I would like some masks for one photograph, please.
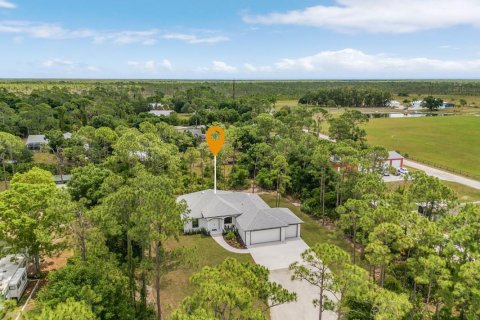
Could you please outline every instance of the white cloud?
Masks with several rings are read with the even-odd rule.
[[[59,59],[57,58],[52,58],[54,59],[49,59],[44,62],[43,65],[46,67],[55,67],[59,66],[64,67],[68,67],[73,66],[74,63],[72,61]]]
[[[250,72],[270,72],[274,69],[270,66],[255,66],[249,63],[245,63],[244,66],[245,69]]]
[[[244,66],[247,70],[253,72],[257,71],[257,67],[253,66],[252,64],[246,63],[245,62]]]
[[[57,58],[53,58],[43,61],[42,66],[48,69],[53,69],[58,71],[75,72],[99,72],[100,70],[99,68],[94,66],[88,65],[84,63],[76,62],[70,60],[66,60]]]
[[[271,13],[264,15],[247,15],[243,16],[244,21],[251,24],[260,24],[271,25],[275,24],[298,25],[329,28],[344,31],[357,31],[395,33],[404,33],[462,25],[480,26],[480,5],[478,0],[420,0],[336,0],[336,5],[321,5],[309,7],[302,10],[295,10],[282,13]]]
[[[0,21],[0,33],[14,34],[18,36],[25,36],[34,38],[60,40],[65,39],[78,39],[82,38],[89,39],[98,44],[107,42],[121,45],[138,43],[146,45],[154,44],[157,40],[159,31],[155,29],[149,30],[132,30],[113,32],[98,31],[89,29],[68,29],[57,24],[32,22],[28,21]]]
[[[13,3],[9,1],[5,0],[0,0],[0,8],[11,9],[12,9],[16,8],[16,4]]]
[[[110,42],[123,45],[130,44],[139,43],[145,45],[152,45],[157,42],[157,38],[159,31],[155,29],[150,30],[140,31],[126,31],[107,33],[99,33],[94,36],[94,42],[98,44],[106,42]]]
[[[211,63],[213,64],[212,70],[216,72],[234,72],[238,69],[235,67],[231,66],[226,63],[222,61],[219,61],[215,60]]]
[[[369,76],[374,76],[382,78],[387,77],[404,76],[415,77],[419,75],[443,75],[478,74],[480,71],[480,59],[474,60],[445,60],[422,57],[407,58],[391,56],[384,54],[368,54],[358,50],[348,48],[343,50],[333,51],[323,51],[313,55],[297,58],[285,58],[276,62],[271,66],[258,67],[251,64],[245,64],[244,67],[251,72],[270,72],[288,74],[304,74],[320,77],[352,77],[359,78]]]
[[[211,44],[228,41],[231,40],[227,37],[223,36],[198,36],[193,34],[175,33],[167,33],[163,35],[163,38],[169,40],[178,40],[186,42],[191,44],[195,44],[206,43]]]
[[[153,60],[141,61],[128,61],[127,64],[144,73],[156,73],[162,71],[173,71],[173,67],[171,62],[167,59],[164,59],[160,61]]]

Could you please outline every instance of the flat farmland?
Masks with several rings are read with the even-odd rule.
[[[395,150],[409,157],[413,160],[436,166],[443,169],[459,173],[480,179],[480,116],[440,116],[436,117],[404,118],[391,118],[371,119],[365,127],[367,131],[367,141],[372,144],[383,146],[390,150]]]

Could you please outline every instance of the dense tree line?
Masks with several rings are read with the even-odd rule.
[[[308,92],[299,99],[299,103],[303,104],[314,105],[325,107],[355,107],[353,108],[369,107],[373,108],[378,107],[387,107],[388,102],[391,100],[391,93],[378,90],[366,89],[344,88],[338,88],[336,89],[323,89],[313,92]]]
[[[0,80],[0,86],[16,92],[28,93],[35,89],[50,89],[55,86],[61,88],[66,88],[72,92],[80,92],[88,90],[95,86],[118,90],[137,90],[148,96],[161,92],[166,95],[172,96],[176,93],[203,86],[207,86],[222,94],[232,98],[244,96],[265,95],[285,99],[297,99],[307,92],[321,89],[352,88],[374,90],[395,93],[404,96],[409,94],[428,95],[480,95],[480,82],[476,80],[305,80],[301,81],[295,80],[274,81],[260,80],[234,80],[196,80],[191,81],[181,80],[64,80]]]
[[[320,312],[331,309],[342,319],[417,319],[433,317],[445,319],[477,319],[480,302],[478,291],[480,207],[471,205],[457,209],[458,215],[449,214],[458,205],[454,193],[437,179],[418,173],[400,189],[390,190],[380,178],[388,150],[366,144],[363,124],[368,120],[360,111],[350,110],[335,118],[318,106],[285,107],[274,111],[275,99],[268,96],[231,97],[206,86],[179,91],[167,99],[161,91],[147,98],[141,90],[126,85],[113,88],[98,86],[76,94],[61,88],[34,90],[29,93],[0,92],[0,106],[6,111],[0,135],[0,150],[6,190],[0,193],[0,237],[10,251],[26,253],[34,268],[34,276],[42,277],[45,258],[70,247],[75,253],[66,266],[48,275],[48,284],[39,292],[37,308],[31,315],[33,319],[63,318],[88,319],[161,319],[165,314],[160,290],[168,272],[195,262],[195,253],[191,249],[169,245],[181,236],[186,204],[176,202],[177,195],[213,187],[212,156],[204,142],[190,134],[176,131],[173,126],[179,119],[147,116],[148,103],[161,101],[178,111],[191,113],[185,123],[223,126],[226,131],[226,142],[217,159],[218,184],[221,189],[264,190],[275,194],[277,207],[283,195],[300,199],[303,209],[321,224],[328,224],[341,231],[351,243],[351,253],[329,244],[316,244],[302,256],[305,263],[324,271],[313,274],[300,262],[291,266],[295,279],[315,283],[320,294],[312,299]],[[268,281],[268,270],[262,267],[229,259],[217,266],[204,268],[189,279],[194,289],[171,315],[172,319],[264,319],[269,307],[296,299],[294,293]],[[56,166],[38,168],[18,136],[44,130],[49,140],[45,150],[55,156]],[[66,189],[56,188],[50,173],[67,173],[73,175]],[[327,121],[333,142],[319,139],[317,134]],[[68,130],[74,134],[66,140],[61,133]]]

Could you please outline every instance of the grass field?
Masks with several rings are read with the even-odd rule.
[[[192,293],[193,288],[189,282],[189,278],[193,273],[198,271],[205,266],[212,266],[217,265],[225,259],[229,257],[235,258],[241,262],[254,262],[249,254],[236,254],[227,251],[218,245],[210,236],[196,235],[185,235],[180,237],[179,242],[170,242],[168,246],[173,247],[182,246],[188,248],[195,248],[197,262],[192,266],[184,267],[169,273],[165,277],[161,290],[162,304],[165,314],[170,314],[172,310],[178,306],[186,296]]]
[[[34,153],[33,154],[33,161],[36,163],[48,164],[52,164],[53,165],[57,163],[56,160],[55,155],[47,152],[36,152]]]
[[[368,143],[383,146],[391,150],[395,150],[415,160],[440,167],[444,169],[471,176],[480,179],[480,117],[474,116],[448,116],[444,117],[394,118],[371,119],[366,126]]]

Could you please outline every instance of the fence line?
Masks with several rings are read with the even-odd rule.
[[[464,176],[470,178],[480,180],[480,176],[461,170],[443,165],[434,162],[419,158],[413,157],[409,155],[405,157],[406,159],[416,161],[420,163],[428,165],[438,169],[441,169]]]

